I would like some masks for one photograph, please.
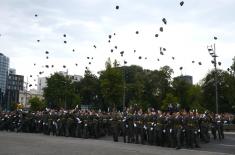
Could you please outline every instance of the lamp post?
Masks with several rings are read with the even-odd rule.
[[[216,54],[216,49],[215,42],[213,45],[207,46],[208,51],[211,56],[213,59],[212,63],[214,64],[215,73],[214,77],[215,75],[214,79],[215,77],[215,97],[216,111],[217,115],[219,113],[218,102],[218,86],[217,71],[217,58],[218,56]],[[217,37],[214,37],[214,40],[217,40]]]

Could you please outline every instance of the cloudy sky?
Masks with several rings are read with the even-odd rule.
[[[17,74],[21,74],[27,77],[33,74],[33,78],[29,78],[30,82],[37,77],[39,71],[46,72],[40,76],[45,76],[56,71],[65,71],[68,69],[69,74],[76,74],[83,75],[86,66],[95,74],[100,70],[104,69],[107,58],[116,59],[123,65],[123,61],[127,60],[129,65],[135,64],[151,70],[158,69],[162,66],[168,65],[174,69],[174,76],[181,75],[180,67],[183,66],[182,74],[193,75],[194,83],[198,83],[213,66],[211,63],[211,57],[208,53],[207,46],[216,43],[216,51],[218,56],[218,61],[222,61],[221,69],[227,69],[232,63],[232,59],[235,55],[235,0],[185,0],[182,8],[179,4],[180,0],[0,0],[0,52],[4,54],[10,58],[10,67],[17,69]],[[160,55],[160,47],[166,48],[164,56]],[[162,18],[167,18],[167,26],[162,22]],[[47,69],[44,65],[53,65],[56,67]],[[49,52],[49,59],[46,59],[45,51]],[[123,57],[119,56],[121,51],[125,52]],[[116,5],[120,6],[119,11],[115,9]],[[163,32],[158,31],[160,27],[164,28]],[[112,35],[110,44],[109,41],[108,35]],[[212,38],[215,36],[219,37],[216,41]],[[155,34],[159,34],[159,37],[155,38]],[[113,54],[109,51],[114,48]],[[142,60],[137,58],[142,55]],[[171,60],[173,55],[176,60]],[[93,60],[86,57],[93,57]],[[135,31],[139,31],[138,36]],[[63,44],[66,39],[67,44]],[[94,44],[98,48],[93,48]],[[67,68],[62,68],[65,64]],[[66,37],[62,36],[66,33]],[[191,63],[194,59],[195,63]],[[200,61],[202,65],[198,65]]]

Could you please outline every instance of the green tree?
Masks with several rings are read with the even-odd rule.
[[[235,100],[234,102],[235,96],[234,92],[235,88],[234,87],[235,81],[233,76],[227,72],[222,70],[217,70],[217,77],[218,97],[218,104],[219,112],[234,112],[233,106],[234,108],[235,104]],[[215,106],[216,108],[215,101],[215,70],[213,70],[209,72],[203,80],[202,84],[203,94],[203,98],[205,105],[206,108],[214,112],[215,112]]]
[[[179,99],[179,103],[181,107],[181,108],[185,108],[187,109],[191,107],[191,106],[187,98],[188,98],[188,92],[192,86],[192,85],[188,83],[180,77],[176,77],[178,78],[174,78],[173,83],[172,83],[174,95]]]
[[[42,101],[37,97],[32,97],[34,98],[29,99],[30,106],[30,110],[33,111],[40,111],[44,109],[45,107],[45,103]]]
[[[79,95],[75,93],[75,86],[71,79],[68,76],[64,76],[60,74],[56,73],[49,78],[47,78],[47,87],[44,88],[44,97],[47,104],[50,108],[62,108],[69,109],[73,108],[73,106],[81,103],[77,103],[78,101]]]
[[[227,77],[226,75],[226,79],[228,82],[226,86],[227,92],[228,90],[227,96],[229,104],[230,105],[232,105],[232,112],[235,112],[235,92],[234,94],[235,90],[235,57],[231,60],[233,60],[231,67],[230,66],[231,71],[228,75]]]
[[[140,108],[145,112],[146,112],[151,105],[147,102],[146,101],[138,100],[132,100],[129,102],[129,106]]]
[[[228,104],[229,105],[231,105],[232,109],[231,107],[231,112],[235,113],[233,112],[235,112],[235,92],[234,94],[235,90],[235,76],[232,74],[226,74],[226,78],[225,76],[227,82],[224,86],[224,92],[226,92],[226,96]]]
[[[91,105],[97,107],[99,107],[99,105],[94,105],[97,104],[98,104],[99,101],[98,100],[100,88],[99,79],[95,76],[97,75],[92,74],[89,70],[86,70],[84,77],[80,81],[75,84],[76,85],[76,89],[79,94],[80,94],[81,98],[81,102],[82,104]]]
[[[78,106],[80,107],[81,99],[79,94],[73,94],[69,104],[68,104],[70,109],[74,109],[77,105]]]
[[[202,89],[200,85],[193,85],[188,89],[186,97],[187,102],[189,105],[191,109],[196,109],[200,112],[204,112],[205,110],[205,108],[203,102],[203,98]]]
[[[163,110],[167,110],[169,104],[173,104],[171,105],[176,106],[178,102],[178,98],[172,94],[171,93],[167,93],[166,96],[162,102],[161,110],[162,109]]]
[[[127,107],[131,105],[132,103],[136,102],[140,103],[143,102],[142,97],[143,97],[145,78],[145,76],[142,68],[138,66],[133,65],[131,66],[125,66],[121,68],[121,70],[125,70],[125,75],[126,89],[126,98],[125,103]]]
[[[153,107],[157,107],[160,108],[163,101],[166,96],[167,93],[171,93],[172,89],[171,87],[172,79],[173,69],[172,69],[168,66],[162,66],[159,71],[156,70],[151,72],[150,76],[149,76],[151,95],[156,99],[152,101],[156,103],[153,104],[158,104]]]
[[[106,70],[102,72],[101,72],[99,80],[100,80],[100,84],[101,90],[102,96],[103,94],[105,104],[106,104],[113,109],[120,108],[121,108],[122,99],[123,95],[123,85],[122,70],[121,72],[120,68],[114,67],[111,66],[111,63],[110,58],[106,63]]]

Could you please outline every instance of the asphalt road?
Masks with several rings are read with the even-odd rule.
[[[62,137],[48,136],[41,134],[20,133],[6,132],[0,132],[0,155],[76,155],[138,155],[190,155],[212,155],[235,154],[235,134],[226,134],[226,139],[221,142],[212,140],[209,144],[201,144],[202,148],[198,149],[188,150],[186,149],[176,150],[172,148],[167,148],[137,144],[128,144],[120,142],[113,142],[110,137],[103,138],[100,140],[87,139],[83,139],[67,137]]]

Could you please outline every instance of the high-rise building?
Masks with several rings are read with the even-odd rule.
[[[9,74],[16,74],[16,69],[12,68],[9,69]]]
[[[24,77],[20,75],[16,75],[16,70],[11,68],[10,70],[9,67],[9,58],[4,55],[5,54],[0,53],[0,107],[4,110],[10,110],[11,105],[18,103],[19,99],[19,91],[22,90],[23,90]]]
[[[47,77],[39,77],[38,79],[37,90],[39,94],[43,94],[43,90],[46,86],[47,88]],[[57,73],[63,76],[68,76],[72,81],[73,82],[77,82],[81,80],[82,78],[82,76],[78,75],[68,75],[68,73],[66,72],[61,71]]]
[[[7,80],[9,65],[9,58],[4,55],[1,53],[0,54],[0,90],[3,94],[5,93]]]
[[[43,94],[43,90],[46,86],[47,88],[47,81],[46,77],[39,77],[38,79],[37,90],[39,94]]]
[[[192,85],[193,83],[193,77],[189,75],[182,75],[174,78],[180,80],[181,80],[187,83]]]
[[[1,53],[0,54],[0,107],[2,107],[4,102],[5,102],[5,97],[4,99],[6,88],[7,80],[9,65],[9,58],[7,57]]]
[[[6,99],[6,104],[5,109],[10,110],[12,107],[13,106],[17,103],[18,103],[19,99],[19,92],[23,90],[24,78],[24,76],[20,75],[13,74],[9,74],[7,80],[7,86],[5,95]]]

